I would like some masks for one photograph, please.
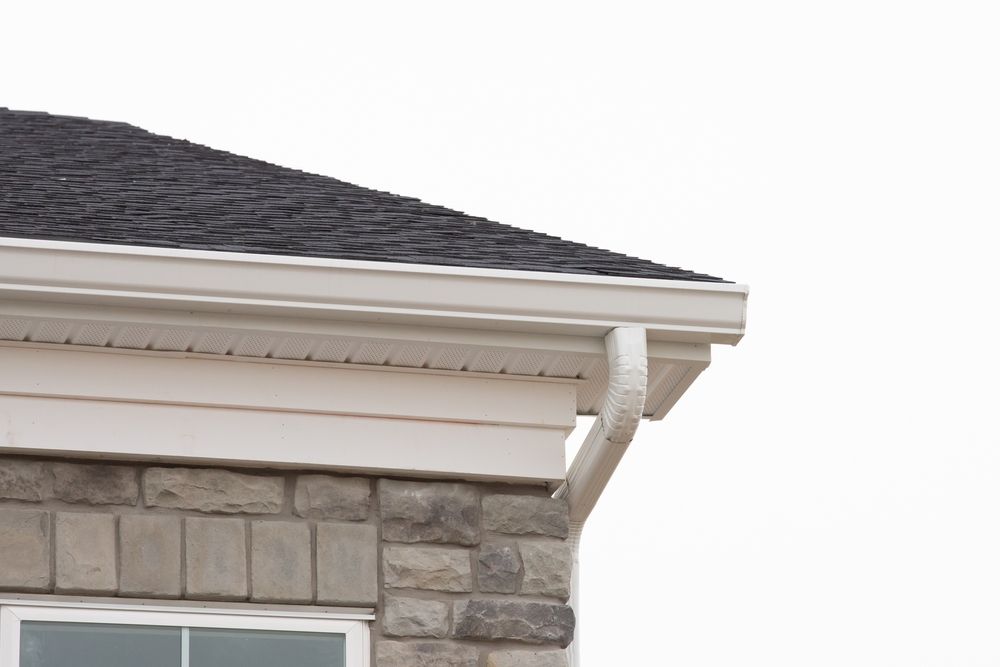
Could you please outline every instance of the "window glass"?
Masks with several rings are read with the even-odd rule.
[[[23,621],[21,627],[20,667],[178,667],[181,663],[181,629],[173,627],[137,626],[96,624],[39,622]]]
[[[262,631],[148,626],[22,621],[21,626],[20,667],[180,667],[184,665],[192,667],[346,667],[346,637],[342,634]]]
[[[297,667],[346,667],[345,636],[336,634],[232,630],[192,628],[190,632],[190,667],[279,667],[287,665]]]

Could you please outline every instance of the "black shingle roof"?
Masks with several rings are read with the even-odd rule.
[[[410,198],[356,186],[333,178],[306,173],[155,134],[127,124],[0,108],[0,236],[115,244],[361,260],[697,281],[720,281],[714,277],[674,268],[490,221]]]

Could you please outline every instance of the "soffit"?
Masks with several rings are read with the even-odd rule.
[[[8,302],[0,304],[0,342],[43,346],[67,346],[139,352],[154,355],[175,355],[328,366],[358,366],[409,369],[415,372],[446,373],[574,382],[577,386],[577,412],[581,415],[596,415],[603,404],[608,374],[607,360],[600,346],[561,337],[528,337],[513,344],[450,342],[446,333],[411,328],[405,337],[338,332],[268,331],[260,328],[180,325],[135,318],[110,317],[96,318],[28,314],[35,309],[31,304]],[[709,345],[678,343],[650,343],[648,396],[644,416],[660,419],[709,362]]]

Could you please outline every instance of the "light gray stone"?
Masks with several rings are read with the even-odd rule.
[[[312,601],[312,550],[309,526],[305,523],[280,521],[253,521],[251,528],[251,596],[253,600],[265,602],[305,603]]]
[[[56,591],[67,593],[108,594],[117,591],[116,537],[116,517],[111,514],[67,513],[56,513],[55,536]]]
[[[52,477],[50,467],[44,462],[12,457],[2,457],[0,461],[0,499],[19,500],[37,502],[50,498],[52,494]]]
[[[408,588],[452,592],[472,592],[472,581],[470,551],[458,549],[394,546],[384,546],[383,551],[383,576],[385,586],[391,588]]]
[[[31,509],[0,509],[0,588],[9,591],[38,592],[51,590],[49,523],[49,512]]]
[[[573,610],[565,605],[495,599],[455,602],[454,638],[484,641],[497,641],[506,640],[537,644],[555,644],[564,649],[572,641],[575,622]]]
[[[383,630],[385,635],[399,637],[421,637],[444,638],[449,634],[449,616],[451,603],[442,601],[390,596],[386,596],[383,609]]]
[[[472,485],[455,483],[410,482],[382,479],[378,483],[383,539],[387,541],[409,543],[422,542],[459,544],[469,546],[478,544],[480,539],[480,512],[478,491]]]
[[[372,605],[378,602],[378,534],[375,526],[364,524],[336,524],[322,523],[317,525],[316,544],[317,572],[317,602],[321,604],[342,605]]]
[[[555,651],[503,651],[490,653],[487,658],[486,667],[567,667],[568,663],[565,651],[559,650]]]
[[[186,597],[201,599],[239,600],[247,598],[247,562],[245,524],[242,519],[202,518],[187,518],[185,522],[186,542],[185,564],[186,568]]]
[[[488,543],[481,547],[478,560],[478,576],[479,590],[483,592],[504,593],[515,593],[521,571],[521,565],[515,545]]]
[[[138,498],[137,474],[135,468],[128,466],[96,464],[53,463],[52,468],[54,478],[53,487],[54,498],[73,503],[135,505]]]
[[[539,595],[559,598],[565,600],[569,597],[573,564],[572,553],[568,545],[562,542],[527,543],[521,542],[520,549],[524,570],[524,575],[520,593],[528,595]]]
[[[119,517],[120,555],[120,594],[126,596],[175,598],[181,596],[181,521],[180,517],[129,514]]]
[[[369,513],[371,489],[369,480],[365,478],[351,477],[337,477],[326,475],[302,475],[297,478],[294,501],[294,511],[296,515],[311,519],[361,521],[367,520]]]
[[[568,507],[565,500],[536,496],[499,494],[485,497],[483,501],[483,525],[486,530],[511,534],[531,534],[566,538],[568,534]]]
[[[478,651],[472,647],[446,642],[413,642],[381,641],[376,644],[376,667],[475,667],[479,664]]]
[[[145,471],[143,478],[144,501],[147,506],[194,510],[210,513],[231,513],[273,514],[281,511],[284,497],[284,478],[279,476],[252,475],[215,469],[171,468],[151,468]]]

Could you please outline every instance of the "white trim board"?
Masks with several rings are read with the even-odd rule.
[[[375,474],[556,484],[565,476],[565,437],[575,424],[576,383],[526,381],[513,376],[474,377],[352,368],[252,363],[0,346],[0,451],[221,465],[332,469]]]
[[[575,382],[540,381],[514,376],[478,376],[409,372],[380,367],[348,366],[331,367],[266,363],[238,363],[219,358],[175,358],[167,356],[105,353],[91,350],[47,349],[0,346],[0,394],[122,402],[179,405],[271,411],[550,428],[566,433],[574,429],[576,418]]]
[[[0,298],[282,316],[572,335],[603,336],[614,326],[645,327],[651,340],[736,344],[744,333],[747,287],[727,284],[369,262],[0,238]]]
[[[7,403],[6,413],[0,411],[0,445],[13,451],[185,462],[332,468],[343,467],[363,472],[556,483],[565,475],[563,440],[574,427],[579,405],[600,406],[607,379],[605,367],[591,366],[599,372],[587,380],[327,363],[65,345],[0,343],[0,397],[35,400]],[[660,419],[707,365],[707,346],[658,342],[664,357],[650,359],[651,403]],[[418,447],[405,447],[418,435]],[[65,422],[72,412],[75,423]]]
[[[181,612],[191,614],[230,614],[234,615],[347,620],[375,620],[374,608],[335,607],[304,605],[263,603],[132,598],[87,596],[55,594],[4,593],[0,594],[0,605],[101,609],[114,610],[144,609],[150,611]]]
[[[190,614],[237,614],[249,616],[286,616],[290,618],[334,618],[347,621],[375,621],[375,609],[371,607],[329,607],[318,605],[288,604],[271,604],[264,602],[224,602],[216,600],[169,600],[150,598],[103,597],[90,595],[72,595],[45,593],[6,593],[0,593],[0,605],[14,605],[44,607],[86,607],[90,609],[151,609],[155,611],[183,611]]]
[[[0,395],[0,452],[146,461],[167,461],[187,464],[322,469],[370,474],[512,482],[558,484],[565,476],[564,436],[560,430],[456,423],[230,409]]]

